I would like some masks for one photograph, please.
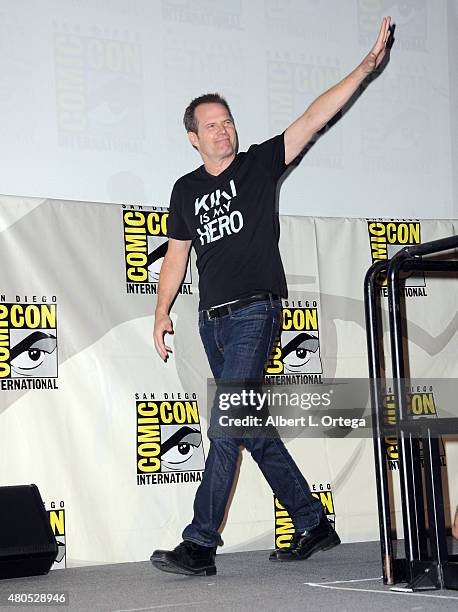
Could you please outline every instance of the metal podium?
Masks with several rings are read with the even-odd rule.
[[[458,434],[458,418],[423,419],[420,433],[412,433],[412,422],[408,417],[407,397],[403,380],[411,378],[408,365],[408,352],[402,343],[406,332],[402,313],[405,306],[401,292],[401,275],[413,271],[444,274],[458,272],[458,260],[444,258],[445,252],[458,248],[458,235],[402,249],[389,260],[378,261],[369,268],[365,278],[364,293],[373,429],[373,435],[383,574],[383,583],[389,585],[408,583],[404,590],[412,591],[447,588],[458,589],[458,555],[449,554],[447,546],[438,434],[445,430]],[[401,504],[404,535],[405,557],[395,556],[390,511],[390,495],[384,443],[383,365],[382,328],[378,278],[386,273],[388,288],[389,323],[396,432],[398,443]],[[423,446],[423,469],[420,454],[420,440]]]

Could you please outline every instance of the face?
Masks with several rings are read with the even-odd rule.
[[[237,137],[234,123],[227,110],[224,106],[218,103],[206,103],[198,106],[195,110],[195,115],[198,127],[198,133],[188,133],[190,142],[197,148],[204,161],[219,162],[232,157],[235,155]]]

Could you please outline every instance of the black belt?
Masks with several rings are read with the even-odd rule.
[[[275,301],[280,299],[279,295],[268,293],[260,293],[244,298],[242,298],[232,303],[216,307],[211,308],[207,310],[202,310],[201,313],[205,318],[210,320],[222,317],[227,315],[253,303],[261,301]]]

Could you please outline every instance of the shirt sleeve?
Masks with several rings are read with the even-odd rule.
[[[182,214],[182,200],[179,187],[177,182],[174,186],[171,194],[169,210],[169,215],[167,221],[167,233],[169,238],[180,240],[191,240],[192,238],[190,231],[186,224]]]
[[[272,175],[275,180],[278,180],[287,168],[285,161],[285,155],[284,132],[260,144],[251,146],[247,153],[253,155]]]

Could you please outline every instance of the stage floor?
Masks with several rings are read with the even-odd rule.
[[[0,609],[31,610],[39,607],[7,604],[10,593],[68,593],[69,604],[65,606],[40,606],[40,609],[123,612],[193,610],[208,612],[224,612],[262,610],[267,611],[284,611],[293,610],[351,612],[363,611],[384,612],[392,610],[437,611],[458,610],[458,590],[430,591],[419,593],[396,593],[382,585],[379,542],[369,542],[343,545],[326,552],[320,552],[304,562],[278,564],[268,561],[268,552],[261,551],[217,555],[217,575],[209,578],[178,576],[157,571],[147,562],[92,566],[51,571],[47,576],[2,580],[0,584]],[[456,541],[453,552],[458,552]]]

